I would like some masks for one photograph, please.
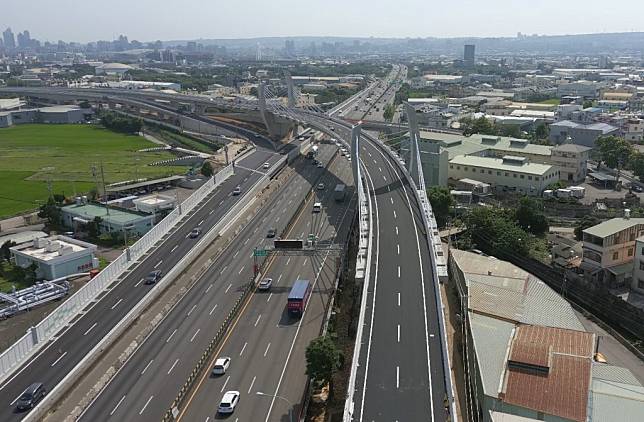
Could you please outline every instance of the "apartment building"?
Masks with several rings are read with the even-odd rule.
[[[636,240],[644,235],[644,218],[630,218],[627,210],[625,217],[611,219],[589,228],[583,231],[583,259],[580,267],[583,271],[586,279],[600,283],[610,287],[626,285],[631,282],[633,274],[633,263],[635,255]]]
[[[570,182],[576,183],[585,181],[587,173],[587,163],[590,157],[591,148],[579,145],[569,143],[565,143],[552,148],[551,153],[550,162],[559,168],[560,175],[560,179]]]
[[[635,249],[635,253],[633,265],[633,272],[631,285],[631,289],[640,293],[644,294],[644,237],[638,237],[636,240]]]

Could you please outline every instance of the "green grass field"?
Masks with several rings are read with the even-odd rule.
[[[153,167],[146,164],[161,160],[173,158],[172,154],[164,151],[156,152],[136,152],[141,149],[157,146],[141,137],[115,133],[99,127],[87,125],[44,125],[32,124],[0,129],[0,218],[37,208],[48,197],[47,180],[51,180],[53,193],[59,193],[69,196],[88,192],[95,184],[91,169],[94,164],[98,170],[102,161],[106,183],[110,183],[141,178],[152,178],[185,173],[186,167]]]
[[[539,101],[540,104],[559,105],[560,103],[560,99],[556,98],[551,98],[553,99],[550,99]]]

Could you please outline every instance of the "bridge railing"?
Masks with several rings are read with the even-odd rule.
[[[34,327],[30,328],[28,332],[0,355],[0,380],[6,379],[14,370],[25,362],[60,331],[77,315],[84,309],[97,300],[101,294],[110,286],[120,281],[124,273],[162,239],[219,185],[233,174],[233,166],[229,165],[216,174],[135,243],[127,249],[96,276],[81,288]]]

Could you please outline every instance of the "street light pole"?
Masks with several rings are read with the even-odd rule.
[[[292,403],[287,399],[284,397],[277,395],[268,394],[258,391],[257,390],[256,395],[270,397],[281,399],[289,405],[289,422],[293,422],[292,411],[293,407],[294,407]]]

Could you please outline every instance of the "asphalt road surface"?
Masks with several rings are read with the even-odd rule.
[[[0,413],[0,421],[11,421],[20,420],[25,414],[16,412],[15,403],[26,387],[35,382],[41,382],[50,390],[62,380],[76,365],[127,313],[137,303],[145,296],[152,286],[142,283],[143,278],[152,270],[160,270],[164,273],[171,269],[198,241],[187,236],[194,227],[200,226],[205,234],[242,197],[230,195],[235,186],[240,186],[245,190],[251,187],[261,176],[263,162],[275,163],[281,156],[267,150],[259,149],[239,162],[234,175],[228,179],[210,195],[192,214],[185,223],[181,223],[153,250],[146,255],[139,264],[125,274],[121,282],[110,290],[100,301],[88,306],[83,314],[66,331],[62,331],[54,340],[49,342],[43,349],[0,385],[0,396],[3,403],[3,409]]]
[[[245,285],[251,280],[253,267],[252,252],[255,247],[270,244],[270,240],[265,238],[268,228],[275,228],[280,232],[287,223],[304,196],[325,170],[311,165],[311,160],[301,160],[296,168],[298,173],[281,191],[274,194],[272,199],[242,231],[237,237],[235,243],[218,258],[207,272],[165,318],[95,400],[82,416],[80,420],[143,420],[158,421],[170,406],[190,372],[227,315]],[[319,160],[326,163],[335,151],[335,147],[323,146],[319,153]],[[315,224],[314,220],[302,220],[298,235],[305,234],[308,225]],[[335,178],[331,177],[329,183],[333,183]]]

